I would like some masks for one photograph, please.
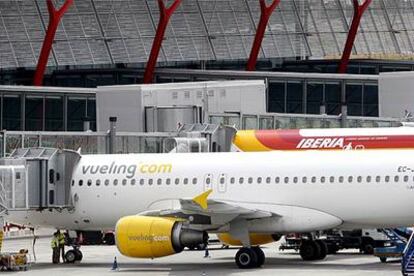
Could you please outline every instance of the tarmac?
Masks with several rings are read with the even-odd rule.
[[[51,260],[50,237],[42,237],[35,242],[35,260],[32,248],[32,240],[27,238],[13,239],[6,240],[2,252],[14,252],[24,248],[29,249],[33,263],[28,272],[16,272],[20,275],[51,275],[71,275],[181,275],[256,275],[260,275],[321,276],[358,276],[365,275],[386,276],[401,275],[399,260],[386,263],[381,263],[377,257],[359,254],[356,250],[341,251],[337,254],[328,256],[324,261],[307,262],[302,261],[299,255],[293,251],[286,251],[282,252],[278,250],[278,244],[272,244],[265,247],[266,263],[262,268],[250,270],[241,270],[236,267],[234,259],[237,249],[219,249],[218,245],[209,249],[210,257],[204,259],[205,251],[185,251],[179,254],[154,260],[134,259],[122,256],[117,250],[116,246],[85,246],[81,248],[84,257],[82,262],[73,264],[62,264],[52,265]],[[118,258],[118,271],[111,271],[114,257]],[[66,250],[71,249],[67,246]]]

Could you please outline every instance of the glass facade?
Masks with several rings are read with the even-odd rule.
[[[22,130],[29,131],[84,131],[84,119],[89,118],[91,130],[96,130],[96,109],[95,96],[89,95],[79,95],[75,96],[67,95],[51,95],[48,93],[40,93],[33,94],[22,92],[13,92],[0,92],[0,127],[5,130],[12,131]]]
[[[82,65],[136,63],[145,63],[148,58],[159,17],[157,1],[149,0],[132,1],[128,0],[75,0],[74,4],[64,18],[58,31],[49,65]],[[248,58],[260,16],[259,0],[184,0],[172,18],[164,39],[159,61],[164,62],[238,60],[244,60]],[[353,14],[352,1],[348,0],[283,0],[270,19],[260,54],[260,58],[323,58],[336,57],[341,54]],[[374,0],[364,15],[354,49],[352,54],[366,57],[379,57],[412,55],[414,51],[414,0]],[[45,24],[48,20],[46,1],[34,0],[19,1],[15,0],[0,0],[0,68],[33,67],[36,63],[45,31]],[[299,108],[296,104],[286,106],[294,109]],[[64,0],[55,0],[60,6]]]

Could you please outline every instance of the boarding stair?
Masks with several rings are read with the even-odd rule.
[[[381,230],[388,238],[391,243],[395,245],[401,245],[406,246],[407,242],[407,239],[401,235],[401,233],[407,231],[404,229],[397,229],[383,228],[385,229],[381,229]]]
[[[405,276],[414,276],[414,232],[412,232],[411,236],[403,252],[402,260],[401,262],[402,274]]]

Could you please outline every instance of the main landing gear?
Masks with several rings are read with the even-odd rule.
[[[76,261],[80,261],[79,262],[83,259],[83,255],[79,248],[79,246],[73,246],[73,249],[69,250],[65,253],[65,259],[66,263],[75,263]]]
[[[318,240],[303,240],[300,247],[299,251],[301,256],[304,261],[309,261],[322,260],[326,258],[328,252],[328,248],[326,243],[324,241]]]
[[[240,249],[239,249],[235,257],[235,260],[238,267],[242,269],[256,268],[260,267],[264,264],[265,260],[265,255],[263,251],[260,247],[244,247]]]

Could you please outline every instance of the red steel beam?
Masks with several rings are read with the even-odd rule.
[[[351,54],[360,24],[363,15],[366,10],[370,4],[371,4],[372,0],[364,0],[362,4],[359,4],[358,0],[353,0],[354,10],[354,14],[351,26],[348,35],[347,39],[341,60],[338,69],[338,73],[346,73]]]
[[[162,42],[164,38],[165,32],[171,17],[180,4],[181,4],[182,0],[174,0],[174,3],[167,8],[162,0],[158,0],[158,3],[160,12],[160,16],[158,25],[155,37],[153,43],[152,48],[146,68],[143,82],[147,84],[153,82],[153,76],[159,54],[161,48]]]
[[[38,86],[42,86],[44,77],[44,75],[52,47],[56,32],[62,17],[73,3],[73,0],[66,0],[64,4],[60,9],[56,10],[52,1],[53,0],[47,0],[47,5],[49,16],[49,22],[46,34],[41,51],[38,62],[33,81],[33,85]]]
[[[257,28],[255,37],[253,45],[251,50],[249,59],[247,65],[247,71],[254,71],[256,68],[257,61],[262,43],[264,38],[265,32],[270,18],[275,8],[279,5],[281,0],[273,0],[271,5],[267,7],[265,0],[259,0],[260,4],[261,11],[261,15],[259,23]]]

